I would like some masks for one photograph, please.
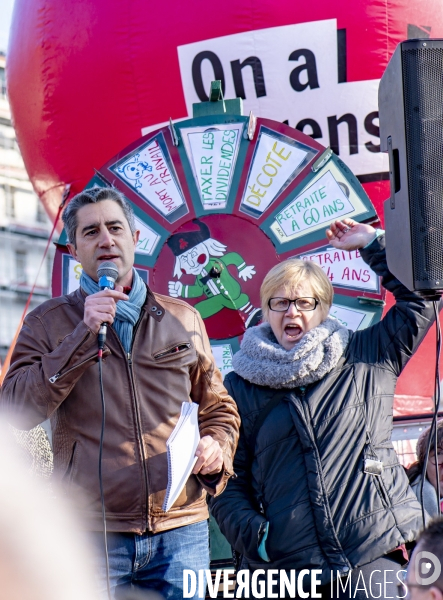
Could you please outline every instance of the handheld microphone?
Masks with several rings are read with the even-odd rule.
[[[114,262],[110,261],[104,261],[99,267],[97,271],[97,277],[100,290],[113,289],[115,288],[115,283],[119,274],[118,269]],[[102,323],[98,333],[98,343],[99,351],[103,350],[106,339],[107,329],[107,323]]]

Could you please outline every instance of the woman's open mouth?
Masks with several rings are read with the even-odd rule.
[[[291,324],[289,324],[284,327],[284,331],[286,335],[290,338],[295,338],[299,337],[302,332],[302,330],[300,326]]]

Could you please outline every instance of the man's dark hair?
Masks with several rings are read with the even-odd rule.
[[[417,442],[416,449],[417,461],[411,464],[407,470],[407,474],[410,482],[412,483],[422,471],[425,460],[426,452],[427,447],[431,431],[431,427],[429,427],[420,434]],[[440,419],[437,423],[437,454],[443,451],[443,419]],[[429,454],[435,453],[435,439],[432,435]]]
[[[420,533],[417,539],[417,546],[420,545],[419,550],[424,550],[433,553],[440,561],[443,567],[443,518],[439,517],[432,520],[428,526]],[[435,583],[439,589],[443,591],[443,568],[438,579]]]
[[[68,239],[68,241],[76,247],[77,214],[79,209],[86,205],[106,200],[110,200],[115,202],[121,207],[130,228],[132,234],[135,234],[136,228],[133,209],[121,192],[114,188],[95,186],[84,190],[73,197],[63,212],[62,218]]]

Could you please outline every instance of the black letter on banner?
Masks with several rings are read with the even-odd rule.
[[[322,138],[322,133],[321,129],[319,125],[315,120],[308,118],[302,120],[297,124],[295,128],[303,133],[304,133],[304,128],[308,126],[311,128],[312,132],[311,134],[305,134],[314,139]]]
[[[204,88],[202,77],[201,68],[202,62],[206,59],[210,61],[214,72],[214,80],[221,80],[223,96],[225,95],[225,81],[223,68],[220,60],[214,52],[208,51],[202,51],[195,56],[192,65],[192,76],[194,85],[197,95],[201,101],[208,101],[209,97]]]
[[[309,87],[312,89],[318,88],[319,86],[317,73],[315,56],[313,52],[307,49],[300,49],[290,53],[289,60],[297,62],[302,55],[306,60],[305,64],[297,67],[290,73],[290,82],[291,86],[295,91],[300,92]],[[301,72],[307,70],[307,83],[300,83],[300,76]]]
[[[344,122],[348,124],[349,138],[349,153],[354,154],[358,153],[358,146],[357,123],[356,117],[352,113],[347,113],[338,119],[334,116],[328,117],[328,122],[330,145],[331,149],[339,156],[339,148],[338,125]]]
[[[264,78],[263,70],[261,62],[257,57],[253,56],[246,58],[241,64],[239,60],[231,61],[231,66],[235,91],[237,97],[244,99],[246,99],[246,96],[241,72],[244,67],[250,66],[252,70],[256,94],[257,98],[266,96],[266,92]]]
[[[370,134],[376,137],[380,137],[380,131],[378,126],[374,124],[374,120],[379,118],[379,114],[377,110],[373,112],[369,113],[366,117],[364,121],[365,130]],[[371,152],[376,153],[380,152],[380,145],[376,145],[369,141],[365,143],[366,148]]]
[[[338,72],[338,83],[343,83],[347,82],[347,52],[346,33],[346,29],[337,29],[337,50]]]

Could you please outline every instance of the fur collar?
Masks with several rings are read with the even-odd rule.
[[[278,343],[269,324],[265,323],[246,330],[242,342],[240,351],[233,356],[233,363],[234,371],[243,378],[252,383],[273,388],[293,388],[303,386],[319,380],[336,366],[346,348],[351,332],[340,324],[338,320],[332,317],[328,317],[320,325],[307,332],[291,351],[287,351]]]

